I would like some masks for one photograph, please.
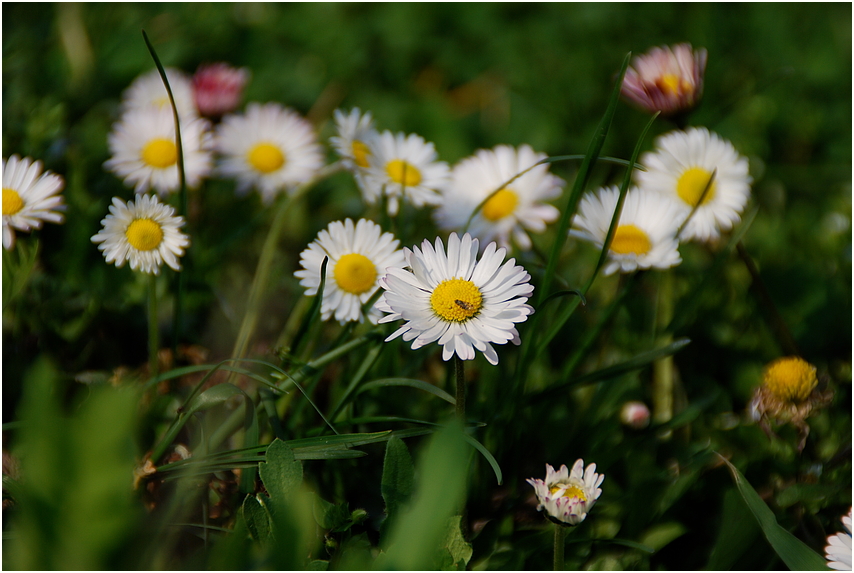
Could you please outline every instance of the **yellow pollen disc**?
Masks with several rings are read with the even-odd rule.
[[[683,172],[677,183],[677,194],[683,201],[692,207],[697,205],[712,176],[712,173],[702,168],[696,167],[691,167]],[[702,204],[706,204],[714,198],[716,187],[716,181],[712,181],[710,186],[703,199]]]
[[[680,78],[674,74],[665,74],[656,81],[656,85],[666,94],[672,96],[678,95],[680,90],[680,85],[684,85],[684,82],[680,82]]]
[[[163,238],[163,231],[160,224],[150,219],[135,219],[128,227],[125,233],[128,241],[131,246],[140,251],[148,251],[157,248],[160,244]]]
[[[434,290],[429,301],[435,313],[446,321],[463,322],[476,315],[482,306],[482,296],[478,288],[470,281],[459,278],[444,280]]]
[[[567,488],[567,484],[558,483],[550,488],[550,493],[554,494],[566,486],[566,489],[562,497],[575,498],[583,501],[587,501],[586,495],[584,491],[581,487],[574,485],[569,485]]]
[[[418,185],[421,181],[421,175],[419,170],[411,164],[402,160],[396,159],[387,163],[386,167],[386,171],[389,176],[395,183],[410,187]]]
[[[642,255],[648,253],[652,246],[651,242],[648,236],[645,232],[634,225],[619,225],[615,232],[610,246],[610,250],[618,254],[629,254]]]
[[[285,163],[286,159],[284,153],[275,145],[268,143],[259,143],[252,148],[247,155],[247,160],[252,167],[263,174],[267,174],[275,171],[281,168]]]
[[[177,163],[177,149],[175,143],[169,139],[161,138],[156,138],[148,142],[142,150],[142,159],[147,165],[157,168],[167,168]]]
[[[20,211],[24,207],[24,203],[17,191],[10,188],[2,188],[2,215],[13,215]]]
[[[801,402],[807,399],[817,384],[816,368],[799,357],[784,357],[769,363],[765,368],[763,374],[763,381],[766,388],[778,398],[785,401]]]
[[[363,255],[354,253],[344,255],[338,259],[334,269],[334,277],[339,287],[343,290],[349,293],[359,295],[371,289],[375,285],[377,274],[376,267],[368,258]]]
[[[482,210],[484,218],[490,221],[497,221],[513,213],[519,201],[516,193],[510,189],[504,188],[493,195],[485,204]]]
[[[369,163],[368,158],[371,154],[367,145],[361,141],[355,140],[352,143],[352,150],[355,163],[362,168],[369,168]]]

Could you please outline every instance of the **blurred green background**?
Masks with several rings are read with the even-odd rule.
[[[118,117],[120,94],[137,75],[154,68],[140,33],[145,29],[164,64],[192,73],[201,62],[225,61],[252,70],[244,101],[278,101],[308,116],[325,141],[333,134],[332,113],[336,107],[370,109],[379,128],[419,134],[435,144],[441,159],[453,163],[480,148],[525,143],[551,155],[583,153],[603,113],[615,74],[627,52],[641,53],[653,46],[686,41],[708,50],[704,100],[690,122],[717,132],[749,158],[754,184],[752,202],[760,210],[744,241],[804,356],[837,384],[838,417],[822,413],[816,458],[850,458],[851,301],[851,4],[559,4],[513,3],[267,4],[157,3],[55,4],[3,3],[3,158],[15,154],[37,158],[66,179],[66,223],[36,232],[40,243],[39,262],[24,291],[3,310],[3,422],[15,419],[25,374],[41,356],[55,365],[69,397],[78,391],[71,378],[83,371],[109,372],[122,365],[135,368],[145,362],[144,279],[107,264],[91,241],[113,195],[129,199],[133,193],[101,166],[108,157],[107,134]],[[716,287],[703,292],[696,319],[676,334],[693,340],[675,359],[683,382],[683,403],[704,399],[708,414],[695,429],[694,446],[728,426],[727,415],[743,412],[763,364],[782,352],[750,290],[750,275],[735,257],[725,268]],[[188,273],[187,326],[181,341],[205,345],[214,361],[228,356],[242,313],[242,303],[267,226],[256,197],[235,202],[232,181],[211,181],[192,199],[201,212],[190,217],[194,245],[184,260]],[[612,505],[609,519],[618,520],[635,495],[673,482],[662,468],[671,451],[629,461],[604,453],[622,435],[613,415],[624,398],[643,398],[642,382],[634,375],[598,397],[596,415],[583,414],[584,395],[552,405],[542,429],[505,428],[504,440],[527,443],[532,459],[502,458],[502,467],[517,480],[541,474],[543,462],[570,464],[582,455],[613,469],[605,485],[622,484],[623,505]],[[341,174],[320,184],[291,214],[277,264],[269,309],[256,341],[258,354],[271,347],[302,291],[292,278],[301,249],[331,220],[364,214],[353,179]],[[646,349],[653,283],[649,282],[616,318],[596,362]],[[744,473],[761,484],[804,469],[789,449],[781,455],[755,427],[728,433],[729,449],[757,461],[777,458],[779,464]],[[655,557],[655,564],[672,568],[703,566],[718,520],[699,525]],[[550,351],[555,369],[613,293],[615,280],[603,280],[590,292],[588,307],[576,313]],[[648,117],[621,104],[602,152],[627,159]],[[695,479],[679,483],[690,498],[680,509],[661,504],[673,522],[690,523],[707,497],[719,501],[730,478],[719,470],[703,490]],[[713,255],[694,244],[682,247],[684,264],[676,269],[679,298],[687,299]],[[474,367],[481,379],[473,407],[485,419],[503,396],[499,371]],[[597,255],[589,246],[568,242],[563,277],[576,284],[584,280]],[[842,489],[810,506],[812,513],[830,504],[832,509],[808,531],[814,536],[845,508]],[[506,490],[471,492],[476,513],[490,514]],[[604,165],[595,170],[591,185],[614,182],[622,172]],[[533,387],[543,387],[550,374],[547,366],[533,370]],[[563,162],[552,169],[571,183],[575,166]],[[621,533],[642,531],[647,522],[634,515]],[[566,433],[556,445],[539,444],[563,424]],[[645,476],[665,475],[632,482],[629,465]],[[656,122],[654,135],[672,129],[664,120]],[[546,250],[554,238],[549,232],[536,243]],[[767,566],[767,553],[759,552],[755,566]],[[549,566],[535,558],[527,567]]]

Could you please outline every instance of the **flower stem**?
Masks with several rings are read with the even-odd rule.
[[[566,527],[554,523],[555,532],[554,537],[554,562],[553,571],[564,571],[564,553],[565,545]]]
[[[652,391],[653,417],[654,422],[662,424],[671,420],[673,416],[673,387],[674,383],[673,370],[674,366],[672,354],[654,361],[653,366],[653,387]],[[665,345],[672,342],[673,336],[670,332],[662,332],[672,320],[674,295],[673,282],[674,278],[672,272],[665,272],[660,275],[656,321],[660,344]],[[668,433],[663,437],[670,437]]]
[[[466,398],[466,388],[464,364],[462,359],[455,355],[454,359],[455,363],[456,405],[455,410],[457,419],[464,430],[466,422],[465,406]]]
[[[148,282],[148,343],[149,365],[149,374],[152,378],[158,376],[158,360],[159,338],[157,319],[157,297],[156,292],[157,280],[157,275],[150,274]]]

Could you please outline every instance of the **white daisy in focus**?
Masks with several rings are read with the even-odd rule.
[[[352,220],[348,218],[344,222],[338,221],[332,222],[301,254],[300,264],[303,268],[295,273],[308,296],[316,296],[321,280],[320,271],[324,257],[328,258],[321,310],[323,321],[333,316],[341,323],[362,320],[361,308],[379,288],[379,279],[391,267],[402,269],[404,265],[403,251],[398,249],[399,241],[390,233],[381,233],[380,225],[362,218],[354,225]],[[374,305],[368,314],[369,320],[375,324],[382,315]]]
[[[262,200],[268,204],[282,191],[292,192],[300,185],[311,181],[323,166],[324,156],[311,124],[295,112],[276,103],[261,104],[249,103],[244,114],[226,115],[216,130],[215,147],[222,156],[218,169],[220,175],[238,179],[238,193],[244,193],[254,186],[261,194]]]
[[[122,93],[122,108],[124,112],[152,107],[166,109],[171,114],[171,106],[167,90],[157,69],[156,68],[137,77],[127,89]],[[192,81],[188,75],[178,69],[166,68],[166,74],[176,105],[181,123],[186,122],[198,117],[198,112],[195,105]]]
[[[112,156],[103,166],[124,180],[126,185],[133,186],[136,193],[144,193],[154,188],[162,197],[179,189],[178,154],[176,143],[173,114],[169,108],[146,107],[127,111],[115,125],[107,138]],[[196,188],[212,169],[212,141],[207,120],[196,118],[188,121],[181,121],[181,137],[186,185],[190,188]]]
[[[661,195],[630,188],[627,193],[608,253],[609,260],[603,269],[605,276],[618,271],[624,273],[651,268],[666,269],[680,264],[681,260],[675,235],[684,216],[675,202]],[[595,193],[587,193],[582,197],[569,234],[591,242],[602,249],[619,200],[619,189],[615,186],[600,189]]]
[[[366,176],[363,192],[366,202],[373,204],[384,194],[388,200],[388,213],[392,216],[396,215],[399,209],[399,201],[404,198],[417,207],[441,204],[440,192],[448,182],[449,168],[445,162],[438,161],[434,145],[415,134],[406,135],[402,133],[393,134],[389,131],[385,131],[369,142],[371,160]]]
[[[115,263],[117,267],[122,267],[127,260],[132,270],[158,275],[163,262],[176,271],[182,270],[179,260],[190,243],[189,237],[180,230],[184,223],[183,217],[173,215],[176,211],[170,206],[161,204],[155,195],[138,195],[135,201],[130,201],[125,204],[121,199],[114,197],[107,216],[101,222],[104,228],[90,239],[94,243],[100,243],[97,248],[102,251],[107,263]]]
[[[477,261],[478,241],[466,233],[461,239],[454,233],[449,237],[447,256],[441,239],[437,238],[434,246],[425,239],[421,247],[404,248],[406,263],[411,271],[391,267],[380,281],[380,286],[386,291],[376,307],[389,314],[381,319],[380,324],[402,319],[407,322],[385,340],[389,341],[401,335],[404,341],[412,341],[413,350],[437,341],[443,348],[443,358],[446,362],[455,354],[462,360],[475,359],[475,349],[481,352],[492,365],[498,364],[498,356],[492,344],[521,343],[515,324],[525,321],[534,310],[526,303],[533,291],[529,274],[511,258],[504,265],[505,248],[497,249],[494,242],[487,246],[481,258]]]
[[[459,162],[452,170],[450,183],[442,192],[442,203],[433,213],[438,225],[443,230],[462,230],[477,206],[494,193],[473,218],[467,231],[485,243],[495,239],[501,247],[510,248],[510,234],[522,250],[530,249],[531,241],[526,231],[540,233],[544,231],[547,223],[555,221],[559,214],[558,209],[543,202],[560,196],[564,181],[548,172],[548,165],[539,165],[506,185],[511,179],[545,159],[548,155],[534,152],[530,146],[523,145],[517,149],[507,145],[500,145],[491,150],[480,150],[474,155]]]
[[[825,548],[826,558],[828,562],[828,567],[835,570],[852,570],[852,511],[849,507],[849,512],[841,518],[845,531],[827,537],[828,544]]]
[[[681,239],[686,240],[695,239],[705,241],[717,239],[722,231],[728,230],[737,222],[749,198],[752,179],[748,173],[748,160],[737,153],[731,143],[704,128],[692,128],[686,131],[674,131],[659,137],[656,141],[656,151],[644,153],[640,161],[647,171],[635,170],[635,177],[639,187],[646,191],[658,192],[674,200],[683,207],[683,222],[695,206],[699,205],[682,232]]]
[[[65,217],[55,210],[65,208],[61,192],[64,186],[64,181],[60,176],[47,171],[42,174],[42,163],[28,158],[20,158],[13,154],[9,159],[2,162],[2,207],[3,247],[10,251],[15,245],[15,230],[28,231],[41,228],[43,222],[62,223]]]
[[[571,472],[563,464],[558,472],[551,465],[546,464],[547,475],[545,481],[532,478],[525,480],[534,487],[539,503],[537,507],[538,512],[545,509],[547,517],[552,521],[561,525],[576,525],[584,521],[588,513],[602,493],[600,488],[605,476],[595,472],[596,464],[591,464],[584,469],[582,459],[578,459],[573,466]]]
[[[357,172],[368,168],[370,164],[371,151],[369,145],[372,139],[376,137],[377,133],[373,126],[372,114],[368,111],[362,114],[360,108],[353,108],[348,115],[340,110],[335,110],[334,115],[336,127],[338,135],[331,137],[330,141],[338,154],[342,159],[342,163],[351,171]]]

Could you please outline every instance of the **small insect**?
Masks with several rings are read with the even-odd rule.
[[[462,309],[466,311],[470,311],[474,310],[474,307],[470,304],[464,301],[457,299],[453,302]]]

